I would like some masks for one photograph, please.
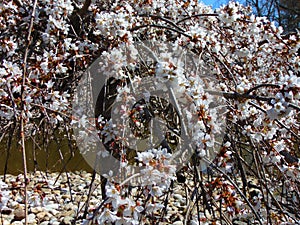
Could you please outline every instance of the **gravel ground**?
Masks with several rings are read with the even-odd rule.
[[[92,173],[83,172],[70,172],[61,174],[57,173],[36,172],[28,175],[29,182],[28,189],[28,224],[37,224],[46,225],[51,224],[55,225],[72,224],[82,224],[85,207],[90,185],[92,178]],[[23,174],[16,176],[10,175],[0,176],[0,209],[1,213],[0,224],[6,225],[11,224],[24,224],[25,220],[24,188],[24,183]],[[181,187],[178,185],[174,187],[174,194],[169,200],[167,213],[164,217],[166,222],[161,224],[174,224],[181,225],[184,219],[182,215],[186,204],[186,198]],[[87,211],[91,215],[93,211],[102,201],[100,183],[100,176],[97,174],[93,187],[93,191],[90,200],[89,206]]]
[[[100,180],[100,176],[97,174],[91,189],[92,190],[88,207],[86,207],[87,200],[93,174],[82,171],[79,172],[57,173],[38,172],[28,174],[28,224],[53,225],[72,225],[83,224],[85,219],[92,216],[96,208],[103,202],[101,193]],[[196,218],[197,212],[197,208],[193,202],[194,185],[191,179],[186,181],[185,185],[175,182],[172,190],[172,194],[168,196],[167,209],[162,217],[161,212],[149,213],[143,216],[143,220],[142,224],[151,224],[158,218],[160,222],[162,218],[164,222],[157,223],[160,225],[183,225],[185,220],[185,215],[189,215]],[[16,225],[21,225],[25,223],[24,183],[24,179],[22,174],[15,176],[7,174],[6,176],[0,175],[0,224],[7,225],[11,224]],[[205,217],[200,205],[200,214],[209,221],[213,219],[212,215],[205,211]],[[164,203],[166,197],[165,195],[160,198],[160,203]],[[137,196],[134,187],[130,193]],[[213,213],[218,214],[217,208]],[[199,224],[197,223],[189,222],[188,224]],[[243,221],[238,224],[246,224]],[[143,202],[143,196],[140,201]],[[189,196],[187,200],[186,196]]]
[[[28,224],[40,224],[44,225],[49,224],[74,224],[74,220],[76,224],[81,224],[84,210],[92,177],[90,173],[83,172],[67,173],[60,174],[58,173],[52,173],[36,172],[33,174],[29,174],[28,197],[29,208],[28,211]],[[1,192],[0,196],[1,222],[3,224],[23,224],[25,215],[24,206],[24,182],[23,175],[14,176],[10,175],[6,175],[5,180],[2,174],[0,184]],[[101,200],[101,195],[100,188],[95,188],[91,197],[90,202],[89,210],[92,210]],[[97,175],[94,187],[100,186],[100,176]]]

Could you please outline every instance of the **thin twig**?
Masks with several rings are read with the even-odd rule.
[[[16,121],[17,119],[17,113],[16,109],[17,107],[15,103],[15,100],[12,93],[11,87],[7,84],[6,85],[11,101],[14,114],[14,117]]]
[[[273,120],[279,125],[282,127],[280,128],[284,128],[297,138],[299,141],[300,139],[300,138],[294,131],[289,128],[283,123],[277,119]],[[252,102],[250,102],[248,103],[261,111],[265,113],[267,113],[267,111],[262,108],[261,107],[257,105]]]
[[[294,104],[290,103],[289,102],[288,107],[289,107],[293,108],[299,111],[300,111],[300,107]]]
[[[8,167],[8,163],[10,155],[10,151],[12,150],[12,138],[13,140],[16,124],[17,123],[13,123],[12,126],[14,127],[10,128],[10,129],[7,145],[7,153],[5,162],[4,171],[4,180],[5,180],[7,172]]]
[[[272,200],[276,206],[277,206],[280,211],[281,211],[282,215],[285,215],[286,213],[281,206],[277,200],[272,192],[270,187],[268,187],[268,185],[266,181],[266,179],[260,179],[259,182],[260,180],[260,185],[263,186],[270,196],[271,196]],[[241,158],[241,160],[246,167],[253,173],[256,178],[260,177],[258,173],[259,169],[257,167],[257,172],[253,170],[251,166],[244,160],[246,159]],[[266,172],[262,173],[264,175],[267,173],[264,173]],[[261,161],[260,164],[262,164]],[[259,157],[259,154],[258,155]]]
[[[88,211],[91,197],[93,192],[96,188],[95,184],[94,183],[96,176],[96,170],[94,169],[92,174],[92,178],[89,186],[89,190],[87,198],[83,206],[83,207],[85,206],[84,212],[83,214],[83,218],[86,218],[87,214],[88,216]],[[79,212],[82,210],[79,210],[78,213],[79,215]]]
[[[52,109],[49,107],[42,105],[31,102],[30,104],[29,102],[30,105],[38,107],[45,111],[46,110],[59,114],[65,117],[66,118],[72,119],[72,116],[66,114],[60,111]],[[48,118],[49,120],[49,117]]]
[[[217,60],[218,62],[222,64],[229,74],[230,75],[233,82],[236,88],[237,84],[237,80],[236,82],[235,77],[228,66],[227,67],[226,63],[221,60],[219,55],[215,54],[212,53],[208,47],[206,47],[206,48],[208,52],[212,58]],[[220,51],[220,55],[226,60],[226,58]]]
[[[26,122],[25,117],[25,91],[24,93],[26,81],[27,67],[27,62],[29,49],[32,40],[31,35],[33,29],[33,25],[34,21],[36,8],[37,4],[37,0],[34,0],[32,12],[30,22],[30,24],[26,41],[27,41],[27,45],[25,50],[23,66],[22,82],[21,91],[21,113],[20,117],[21,121],[20,129],[21,141],[22,154],[23,164],[24,182],[24,186],[25,214],[25,225],[29,224],[28,223],[28,205],[27,186],[28,182],[27,177],[27,162],[26,155],[25,142],[25,138],[24,127]]]
[[[123,181],[120,185],[120,186],[124,186],[127,182],[134,178],[139,177],[137,176],[141,176],[141,174],[139,173],[135,173],[137,174],[134,174]]]
[[[260,225],[263,225],[261,218],[254,208],[250,201],[248,199],[243,193],[234,181],[222,170],[216,165],[212,162],[209,160],[205,158],[202,158],[202,160],[203,160],[207,163],[214,169],[223,175],[235,188],[239,193],[242,198],[246,201],[248,206],[249,206],[251,210],[254,214]]]

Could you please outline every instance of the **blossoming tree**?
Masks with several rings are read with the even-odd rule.
[[[295,33],[282,37],[282,30],[266,19],[252,15],[250,9],[233,2],[215,11],[197,1],[163,0],[96,1],[66,0],[61,1],[39,0],[30,1],[4,0],[0,9],[1,32],[0,37],[0,94],[1,136],[5,136],[17,128],[22,138],[24,165],[26,165],[25,139],[44,132],[43,127],[58,128],[67,131],[69,139],[77,139],[80,150],[85,154],[92,150],[83,148],[95,139],[94,132],[104,147],[100,152],[97,148],[94,159],[112,156],[118,163],[117,170],[127,178],[120,181],[113,176],[112,171],[102,174],[107,180],[103,185],[105,195],[95,210],[86,216],[84,223],[113,224],[155,224],[159,222],[173,223],[172,217],[167,217],[174,187],[185,189],[186,206],[180,217],[184,224],[232,224],[236,221],[260,224],[295,224],[300,221],[298,212],[300,200],[299,167],[299,93],[300,87],[299,64],[299,34]],[[82,81],[101,86],[92,109],[92,117],[82,113],[85,109],[78,96],[88,102],[91,96],[87,96],[89,84],[78,90]],[[152,121],[159,116],[168,129],[157,144],[152,144],[155,136]],[[146,87],[163,91],[165,97],[157,96],[143,89],[138,97],[132,92],[148,77],[152,83]],[[94,73],[91,80],[85,74],[93,63],[97,62],[96,72],[105,79],[98,84]],[[150,143],[149,148],[129,148],[128,144],[139,146],[138,140],[148,138]],[[180,156],[187,153],[188,157],[177,161],[173,159],[180,145]],[[126,169],[133,165],[140,170],[135,173]],[[132,185],[131,181],[138,178],[143,185]],[[74,134],[69,130],[76,125],[80,132]],[[104,163],[96,160],[95,165]]]

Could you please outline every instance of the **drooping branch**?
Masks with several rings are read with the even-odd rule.
[[[73,31],[76,36],[79,36],[81,32],[81,24],[83,19],[87,13],[88,11],[88,9],[91,3],[91,0],[86,0],[83,5],[82,8],[78,9],[73,11],[72,15],[70,17],[70,24]]]
[[[212,95],[218,96],[222,96],[226,98],[238,100],[241,99],[249,99],[267,102],[269,103],[275,98],[273,97],[266,97],[255,95],[251,95],[250,92],[252,92],[254,90],[259,88],[260,87],[267,86],[279,88],[280,86],[281,85],[271,84],[263,84],[255,87],[244,93],[230,92],[226,92],[210,90],[204,90],[207,92]],[[298,111],[300,111],[300,107],[292,103],[288,103],[287,106],[294,109]]]
[[[28,34],[26,40],[27,43],[24,56],[23,69],[22,79],[21,92],[21,114],[20,118],[21,122],[20,129],[21,142],[22,156],[23,163],[24,185],[24,190],[25,212],[25,225],[29,224],[28,223],[28,202],[27,187],[28,183],[27,176],[27,161],[25,145],[25,131],[24,127],[26,122],[25,114],[25,97],[26,99],[25,92],[26,79],[27,71],[27,62],[29,50],[31,44],[32,38],[31,36],[33,28],[33,24],[34,22],[37,3],[37,0],[34,0],[29,27],[28,30]]]
[[[247,205],[248,205],[255,216],[259,223],[261,225],[263,224],[260,216],[254,208],[250,201],[249,200],[243,193],[237,185],[225,172],[212,162],[209,160],[205,158],[201,159],[203,160],[207,163],[215,170],[222,174],[235,188],[240,195],[247,203]]]
[[[270,102],[273,98],[271,97],[264,97],[256,95],[252,95],[245,93],[229,92],[225,92],[210,90],[204,90],[210,94],[218,96],[224,96],[226,98],[238,100],[241,99],[254,99],[254,100]]]
[[[91,0],[86,0],[84,3],[83,7],[78,11],[78,14],[82,17],[84,17],[86,14],[91,3]]]
[[[143,14],[138,16],[143,17],[150,17],[155,19],[159,19],[169,24],[175,28],[182,32],[185,32],[185,30],[180,27],[175,23],[169,19],[166,18],[161,16],[155,15],[151,15]]]
[[[275,121],[280,127],[284,128],[288,131],[295,137],[299,140],[300,140],[300,137],[293,131],[280,121],[277,119],[275,119]],[[257,105],[252,102],[248,103],[261,111],[265,113],[267,113],[267,111],[262,108],[261,107]]]
[[[216,13],[202,13],[204,14],[199,14],[188,16],[178,21],[177,20],[177,24],[181,23],[192,18],[199,17],[216,17],[220,15]]]
[[[193,38],[189,35],[181,31],[171,27],[161,25],[153,24],[149,24],[147,25],[136,26],[129,30],[132,31],[130,32],[134,31],[144,28],[154,27],[163,29],[170,30],[172,31],[180,34],[191,39]]]
[[[18,0],[13,0],[13,1],[18,7],[22,7],[23,5],[22,1]]]
[[[280,85],[276,84],[264,83],[266,84],[260,84],[248,90],[245,94],[249,94],[254,91],[262,87],[269,87],[280,88]]]

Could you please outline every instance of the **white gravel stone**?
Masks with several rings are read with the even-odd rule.
[[[36,214],[43,211],[43,208],[39,206],[37,207],[33,207],[31,208],[31,212]]]
[[[58,219],[54,217],[51,217],[50,222],[49,220],[50,224],[54,224],[53,223],[58,221]]]
[[[40,212],[36,214],[37,219],[40,221],[45,221],[50,219],[51,216],[52,215],[47,212]]]
[[[23,225],[23,222],[19,221],[15,221],[11,224],[14,225]]]
[[[67,216],[63,218],[63,223],[66,225],[71,225],[74,218],[70,216]]]
[[[37,224],[37,222],[35,218],[36,218],[36,215],[32,213],[28,215],[27,220],[28,224]],[[25,223],[25,219],[24,219],[20,222]]]
[[[4,220],[2,224],[3,225],[10,225],[12,223],[8,222],[10,221]]]
[[[175,194],[173,195],[175,199],[177,199],[181,201],[183,198],[184,197],[180,194]]]
[[[183,222],[181,221],[177,221],[172,224],[174,225],[183,225]]]

